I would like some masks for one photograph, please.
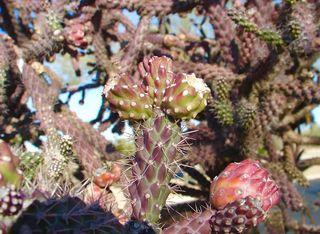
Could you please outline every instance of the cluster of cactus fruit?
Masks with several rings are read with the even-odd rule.
[[[312,224],[310,203],[300,191],[314,185],[305,177],[304,170],[314,165],[320,165],[319,158],[306,159],[302,156],[304,144],[319,145],[319,137],[300,134],[300,124],[313,122],[309,112],[320,103],[319,66],[314,65],[320,54],[320,5],[318,0],[285,0],[281,1],[261,0],[69,0],[0,0],[0,233],[51,233],[170,234],[245,233],[250,232],[284,233],[292,231],[299,233],[320,233],[320,227]],[[80,104],[92,102],[86,95],[89,90],[102,100],[96,118],[87,123],[71,111],[74,99],[81,93]],[[120,134],[122,139],[115,146],[102,135],[107,130]],[[68,74],[68,84],[59,76],[69,70],[66,61],[71,62],[75,74]],[[95,78],[84,84],[85,70]],[[302,220],[295,220],[290,211],[298,212]],[[124,133],[128,128],[134,132],[129,138]],[[34,153],[29,150],[31,144],[38,148]],[[72,76],[82,77],[75,81]]]

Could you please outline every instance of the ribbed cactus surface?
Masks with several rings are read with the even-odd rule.
[[[180,130],[178,126],[174,123],[171,123],[164,115],[160,114],[158,116],[145,122],[138,133],[136,142],[137,144],[137,151],[134,157],[134,162],[132,168],[132,181],[129,189],[132,200],[133,208],[133,217],[140,220],[146,220],[153,224],[157,222],[159,218],[160,212],[170,192],[168,184],[176,168],[175,159],[181,139]]]

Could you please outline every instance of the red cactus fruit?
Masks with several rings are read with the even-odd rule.
[[[228,204],[247,197],[249,196],[260,201],[261,207],[265,212],[278,203],[280,198],[279,189],[275,182],[271,178],[269,172],[258,163],[258,161],[248,159],[238,163],[231,163],[212,182],[210,190],[210,199],[213,207],[219,210],[224,209]]]

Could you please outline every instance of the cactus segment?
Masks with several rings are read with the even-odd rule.
[[[132,199],[133,215],[135,219],[147,221],[154,225],[158,221],[161,210],[165,203],[170,191],[168,184],[176,168],[174,161],[177,151],[177,146],[181,139],[179,127],[175,124],[170,122],[162,113],[156,117],[145,122],[137,139],[137,151],[134,158],[134,163],[132,167],[133,180],[129,187],[129,191]]]

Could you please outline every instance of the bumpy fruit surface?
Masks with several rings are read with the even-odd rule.
[[[174,78],[173,83],[166,88],[162,104],[161,106],[166,113],[174,118],[187,119],[193,118],[204,109],[207,104],[206,100],[209,94],[210,90],[207,86],[202,79],[197,78],[194,74],[189,75],[187,74],[177,74]]]
[[[134,81],[132,78],[124,74],[116,81],[108,83],[105,87],[104,92],[107,99],[110,104],[110,108],[118,113],[121,118],[137,120],[146,119],[152,116],[153,111],[152,106],[153,102],[149,95],[145,90],[141,82]]]
[[[278,203],[280,198],[279,189],[275,182],[270,178],[270,174],[266,169],[262,168],[258,161],[248,159],[238,163],[230,163],[221,174],[215,178],[211,185],[210,192],[210,199],[213,207],[219,210],[225,208],[230,203],[245,198],[249,196],[260,201],[262,205],[260,206],[265,212]]]
[[[248,197],[241,199],[227,205],[224,209],[215,211],[214,215],[211,218],[210,222],[211,228],[213,233],[243,233],[244,230],[251,227],[255,227],[259,223],[265,218],[265,213],[262,208],[262,204],[260,200],[248,196]]]
[[[9,186],[7,187],[0,187],[0,215],[6,216],[10,216],[15,215],[20,212],[23,202],[23,198],[22,193],[18,190],[13,187],[15,186]]]

